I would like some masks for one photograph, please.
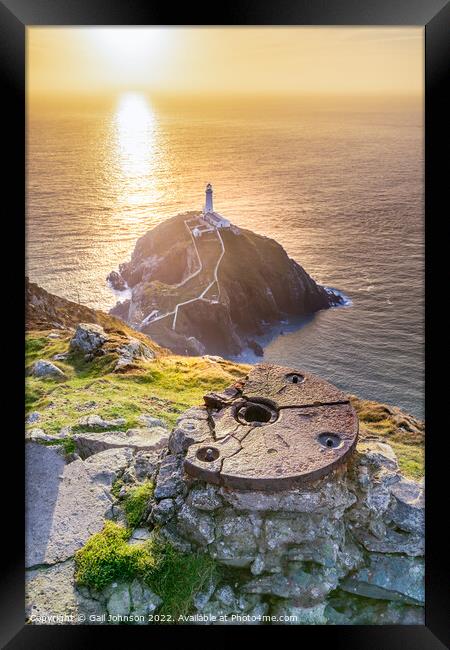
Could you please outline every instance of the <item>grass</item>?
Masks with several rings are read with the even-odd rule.
[[[425,428],[423,422],[404,413],[398,408],[375,402],[360,399],[351,395],[351,401],[357,412],[360,423],[360,439],[376,438],[389,444],[396,454],[400,469],[405,476],[414,480],[418,480],[424,476],[424,446]]]
[[[142,413],[161,418],[171,428],[182,412],[191,406],[201,404],[205,393],[212,390],[220,390],[241,378],[248,372],[248,366],[241,365],[226,361],[215,363],[200,357],[181,357],[173,355],[163,355],[151,362],[138,361],[134,370],[119,374],[112,372],[118,355],[111,353],[87,362],[80,355],[70,354],[64,362],[56,362],[68,378],[64,381],[51,379],[43,380],[30,376],[26,379],[26,412],[37,410],[42,415],[38,425],[47,433],[55,434],[64,426],[71,425],[77,431],[92,430],[77,424],[82,416],[96,413],[106,419],[125,417],[125,425],[118,427],[123,430],[142,425],[138,420]],[[27,332],[26,361],[27,369],[38,359],[52,360],[54,354],[68,351],[70,333],[62,333],[61,339],[49,339],[40,331]]]
[[[130,545],[128,542],[130,531],[114,522],[106,521],[102,531],[93,535],[75,555],[75,579],[77,584],[87,586],[97,591],[101,591],[113,581],[131,581],[136,578],[147,584],[163,601],[160,613],[170,616],[176,622],[179,616],[188,614],[192,608],[194,596],[212,580],[218,571],[216,564],[208,555],[200,553],[184,554],[178,551],[171,545],[156,536],[140,545]]]
[[[150,498],[153,494],[154,486],[151,481],[145,481],[145,482],[129,490],[124,497],[123,505],[127,521],[129,527],[133,528],[137,527],[142,520],[146,512]]]

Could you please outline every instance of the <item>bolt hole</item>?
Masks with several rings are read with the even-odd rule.
[[[266,422],[270,421],[271,417],[271,412],[263,406],[255,404],[246,407],[244,413],[244,419],[248,422]]]
[[[220,453],[216,448],[212,447],[202,447],[198,449],[196,455],[197,459],[203,462],[213,462],[219,457]]]
[[[318,437],[318,441],[324,446],[328,448],[337,448],[341,446],[342,442],[341,438],[339,435],[332,433],[321,433]]]
[[[287,375],[286,374],[286,379],[289,383],[296,384],[300,384],[304,382],[305,378],[304,376],[298,373],[291,373]]]

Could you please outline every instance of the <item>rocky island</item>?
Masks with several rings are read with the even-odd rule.
[[[188,212],[177,215],[153,228],[138,240],[130,260],[108,275],[109,284],[116,290],[131,289],[131,297],[117,304],[111,312],[162,345],[180,354],[202,355],[206,353],[234,356],[248,346],[261,356],[262,350],[254,338],[267,332],[267,328],[284,319],[305,315],[342,303],[342,298],[338,293],[317,284],[299,264],[288,256],[282,246],[272,239],[235,226],[212,209],[212,189],[208,184],[204,212]]]

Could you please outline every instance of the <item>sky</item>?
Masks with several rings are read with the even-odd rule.
[[[143,90],[156,93],[214,95],[220,94],[255,95],[380,95],[420,96],[423,88],[423,28],[419,27],[355,27],[259,27],[153,28],[105,27],[69,28],[27,27],[27,83],[30,96],[99,95],[127,90]]]

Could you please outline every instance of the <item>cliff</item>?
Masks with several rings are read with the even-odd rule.
[[[130,261],[120,265],[119,272],[112,272],[108,278],[117,290],[127,285],[132,291],[131,299],[118,303],[111,312],[147,334],[157,342],[181,354],[213,354],[232,355],[240,353],[247,345],[262,352],[252,338],[265,333],[270,326],[282,320],[308,314],[341,303],[341,297],[317,284],[299,264],[290,258],[280,244],[273,240],[244,229],[230,228],[205,232],[200,236],[194,236],[200,213],[188,212],[176,216],[155,227],[138,240]]]

